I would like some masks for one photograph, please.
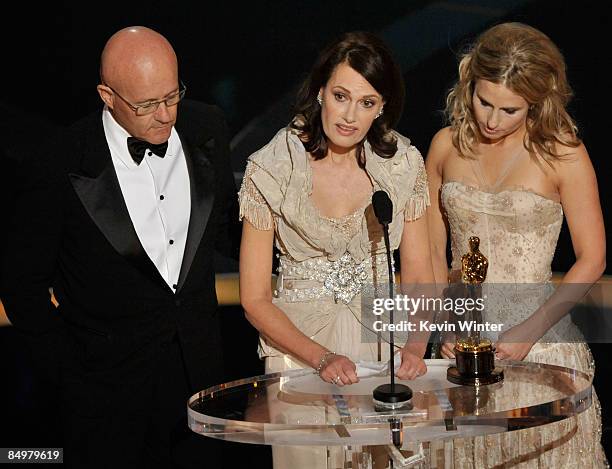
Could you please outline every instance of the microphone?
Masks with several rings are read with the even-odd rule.
[[[373,397],[376,409],[382,411],[399,409],[408,405],[412,395],[412,390],[407,386],[395,383],[394,356],[394,340],[393,331],[389,329],[390,363],[390,372],[391,380],[390,384],[384,384],[377,387],[373,392]],[[389,237],[389,225],[392,221],[393,213],[393,205],[387,193],[382,190],[377,190],[372,197],[372,203],[375,215],[383,228],[383,232],[386,249],[389,279],[389,298],[393,299],[394,293],[394,277],[391,259],[391,253]],[[394,307],[390,311],[390,324],[394,323]],[[393,442],[398,446],[398,439],[397,430],[393,434]]]
[[[372,203],[375,215],[380,223],[383,227],[387,227],[392,221],[393,209],[393,205],[391,200],[386,192],[382,190],[378,190],[373,194],[372,199]]]

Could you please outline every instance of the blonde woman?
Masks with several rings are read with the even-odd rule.
[[[508,310],[499,312],[511,326],[496,340],[497,358],[555,364],[594,373],[591,354],[586,344],[562,339],[571,335],[571,322],[566,309],[558,306],[562,292],[543,287],[551,282],[551,264],[564,214],[571,232],[576,260],[562,280],[570,294],[597,281],[605,269],[605,234],[595,174],[586,149],[578,137],[576,127],[565,108],[572,94],[566,78],[564,58],[551,40],[541,32],[525,24],[505,23],[493,27],[481,34],[459,63],[459,79],[448,95],[446,110],[450,125],[437,133],[432,142],[426,162],[432,202],[428,220],[436,282],[446,283],[450,278],[446,260],[447,226],[450,232],[452,256],[451,279],[460,269],[461,255],[467,251],[469,236],[476,235],[481,238],[480,249],[489,260],[488,283],[522,285],[522,297],[509,302]],[[594,395],[593,405],[578,417],[542,427],[486,437],[454,440],[454,458],[456,467],[605,467],[606,461],[600,442],[601,424],[599,403]],[[564,332],[554,340],[548,340],[553,324]],[[442,356],[452,357],[452,345],[443,343]]]

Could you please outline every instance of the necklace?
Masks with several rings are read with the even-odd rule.
[[[501,170],[493,182],[489,183],[485,174],[485,172],[481,162],[482,157],[471,160],[474,173],[480,184],[491,191],[496,189],[507,177],[511,170],[515,165],[525,148],[521,145],[519,149],[510,157],[505,160]]]

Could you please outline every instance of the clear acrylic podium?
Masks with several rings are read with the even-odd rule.
[[[592,401],[592,376],[575,370],[551,365],[526,362],[498,361],[497,366],[503,367],[505,378],[503,382],[481,387],[458,386],[446,380],[446,370],[455,360],[426,360],[428,373],[413,381],[401,381],[413,389],[410,409],[380,412],[375,409],[372,399],[373,389],[389,380],[389,376],[373,376],[362,378],[358,384],[341,387],[323,382],[311,369],[302,369],[264,375],[226,383],[206,389],[192,396],[188,402],[188,419],[191,430],[205,436],[236,442],[272,445],[319,445],[343,447],[345,458],[352,468],[381,467],[372,463],[372,448],[384,449],[385,457],[393,461],[392,467],[450,467],[447,443],[456,438],[506,432],[552,423],[578,414],[589,408]],[[403,433],[402,447],[397,448],[392,444],[391,427]]]

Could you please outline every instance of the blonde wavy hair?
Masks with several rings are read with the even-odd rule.
[[[577,133],[577,126],[565,109],[573,94],[567,80],[565,60],[556,45],[541,31],[522,23],[503,23],[486,30],[462,56],[459,63],[459,79],[447,95],[445,112],[451,126],[453,144],[461,157],[474,157],[480,133],[473,113],[472,100],[475,83],[480,79],[503,85],[526,100],[529,105],[524,146],[530,154],[541,155],[548,163],[565,155],[558,152],[556,143],[576,148],[580,143]]]

